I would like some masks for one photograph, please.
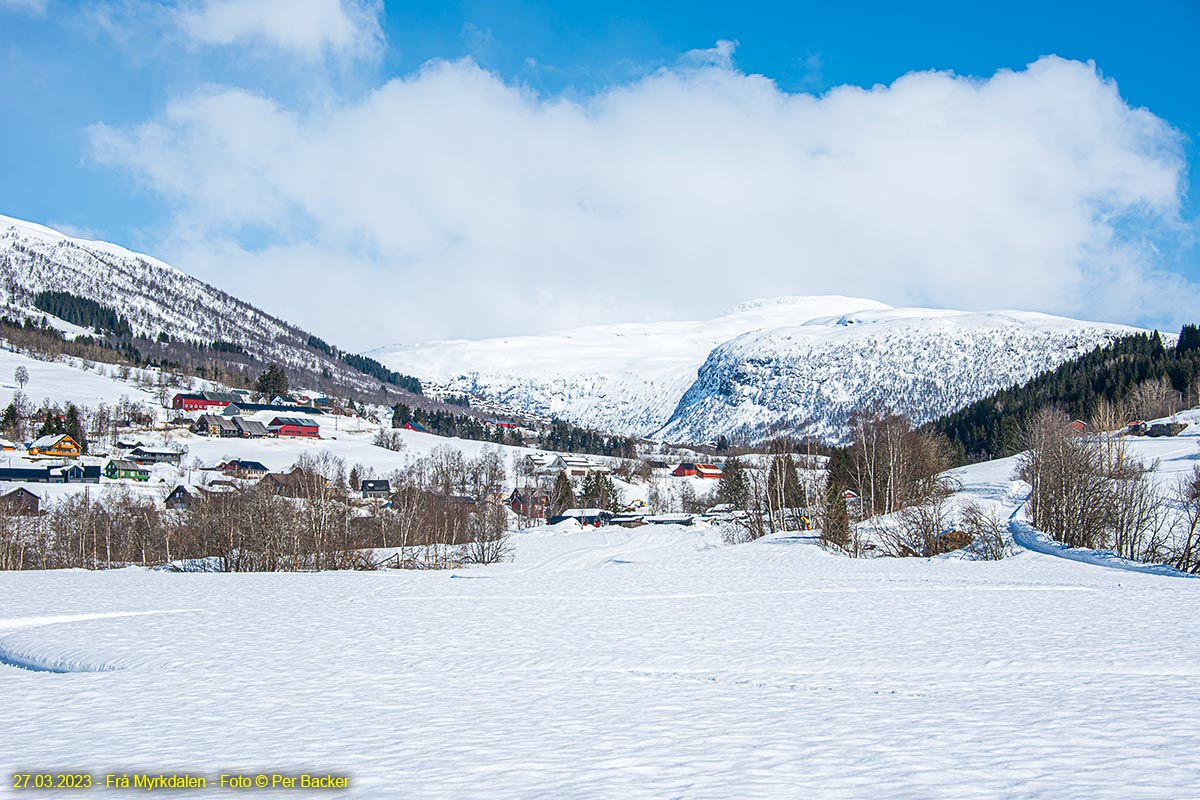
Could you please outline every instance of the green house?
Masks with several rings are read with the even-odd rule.
[[[105,468],[105,476],[110,479],[126,479],[140,481],[147,481],[150,476],[150,472],[135,462],[127,460],[114,460],[108,462]]]

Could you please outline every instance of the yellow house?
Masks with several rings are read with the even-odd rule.
[[[29,451],[30,455],[50,456],[64,458],[77,458],[82,455],[81,447],[71,436],[64,434],[51,434],[40,438],[30,444]]]
[[[18,449],[16,444],[8,440],[4,439],[0,439],[0,451],[14,451]]]

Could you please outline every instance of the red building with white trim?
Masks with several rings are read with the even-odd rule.
[[[288,437],[319,438],[319,426],[310,420],[294,417],[275,417],[266,427],[271,431],[277,436]]]
[[[175,395],[172,401],[172,408],[176,410],[189,411],[205,410],[213,408],[223,408],[229,405],[235,399],[231,394],[212,392],[205,392],[201,393],[180,393]]]

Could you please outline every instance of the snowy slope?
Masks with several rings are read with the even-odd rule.
[[[573,532],[544,530],[518,535],[514,564],[437,573],[177,574],[144,571],[0,573],[0,684],[13,704],[0,729],[0,773],[53,766],[91,773],[101,784],[106,772],[188,772],[216,782],[220,773],[308,772],[350,776],[348,798],[932,798],[1179,798],[1200,784],[1200,697],[1194,688],[1200,655],[1200,582],[1116,572],[1030,553],[997,562],[908,559],[849,560],[779,536],[741,546],[722,546],[700,529]],[[132,792],[92,789],[86,796],[130,797]],[[313,792],[273,790],[271,797],[305,797]],[[219,788],[171,795],[206,798]]]
[[[837,440],[849,409],[881,399],[923,420],[955,409],[995,389],[1017,383],[1133,328],[1021,312],[966,312],[892,308],[871,300],[840,297],[793,297],[746,303],[716,320],[597,326],[549,335],[391,346],[371,354],[392,367],[402,365],[430,378],[540,415],[555,415],[596,428],[677,441],[706,441],[723,433],[759,438],[778,428]]]
[[[542,335],[475,340],[456,340],[384,347],[367,353],[394,369],[397,363],[425,378],[448,385],[452,390],[471,392],[525,412],[563,418],[603,430],[632,434],[648,434],[666,422],[679,399],[696,378],[696,371],[710,351],[722,342],[751,330],[800,323],[816,317],[889,307],[871,300],[830,296],[822,297],[793,297],[747,303],[714,320],[599,325]]]
[[[67,291],[117,310],[138,335],[153,339],[164,331],[174,340],[208,345],[217,340],[236,344],[258,358],[317,373],[324,367],[351,384],[374,387],[379,384],[308,347],[308,333],[154,258],[107,242],[76,239],[39,225],[0,215],[0,303],[12,313],[28,312],[38,291]]]
[[[925,309],[891,309],[815,319],[802,325],[747,333],[719,346],[709,356],[658,437],[684,441],[704,440],[718,432],[759,440],[776,429],[805,433],[831,442],[844,437],[846,419],[852,411],[880,402],[921,424],[958,409],[997,390],[1018,384],[1134,329],[1125,326],[1089,323],[1030,312],[967,312]]]
[[[955,507],[968,502],[978,503],[1000,520],[1007,520],[1008,534],[1018,550],[1024,548],[1046,555],[1122,570],[1162,575],[1181,575],[1175,569],[1163,565],[1131,562],[1106,550],[1070,549],[1030,526],[1025,507],[1030,491],[1029,485],[1017,478],[1020,456],[1012,456],[957,468],[947,473],[957,487],[951,502]],[[1170,417],[1151,421],[1182,423],[1187,427],[1176,437],[1121,437],[1129,456],[1150,468],[1148,478],[1169,512],[1165,533],[1182,512],[1173,498],[1181,482],[1188,481],[1200,458],[1200,408],[1192,408]],[[876,520],[886,525],[888,517]]]
[[[14,381],[15,370],[23,366],[30,377],[24,391],[31,401],[40,405],[46,397],[62,406],[69,402],[82,407],[94,408],[102,403],[111,407],[124,398],[146,407],[148,413],[162,413],[153,390],[137,386],[136,377],[150,373],[138,370],[129,370],[132,381],[123,381],[114,377],[118,367],[97,363],[89,370],[81,369],[78,362],[37,360],[18,353],[0,349],[0,408],[8,405],[19,388]]]

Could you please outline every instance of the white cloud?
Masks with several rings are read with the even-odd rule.
[[[378,21],[383,7],[374,0],[195,0],[181,5],[177,12],[177,22],[185,34],[196,42],[209,45],[253,44],[262,43],[306,57],[315,58],[328,54],[351,57],[362,57],[377,52],[384,38]]]
[[[897,304],[1037,309],[1089,318],[1175,322],[1194,309],[1200,294],[1185,278],[1157,269],[1151,242],[1177,235],[1185,168],[1179,134],[1147,110],[1130,108],[1093,66],[1052,57],[981,81],[938,71],[908,74],[889,86],[836,88],[821,96],[783,92],[770,80],[735,69],[730,44],[583,101],[538,96],[466,61],[433,63],[354,102],[294,109],[238,89],[217,88],[175,100],[154,120],[123,130],[97,125],[90,133],[95,159],[133,172],[170,202],[178,213],[159,254],[257,304],[346,345],[361,348],[401,339],[522,332],[606,320],[709,315],[746,298],[800,293],[853,293]]]

